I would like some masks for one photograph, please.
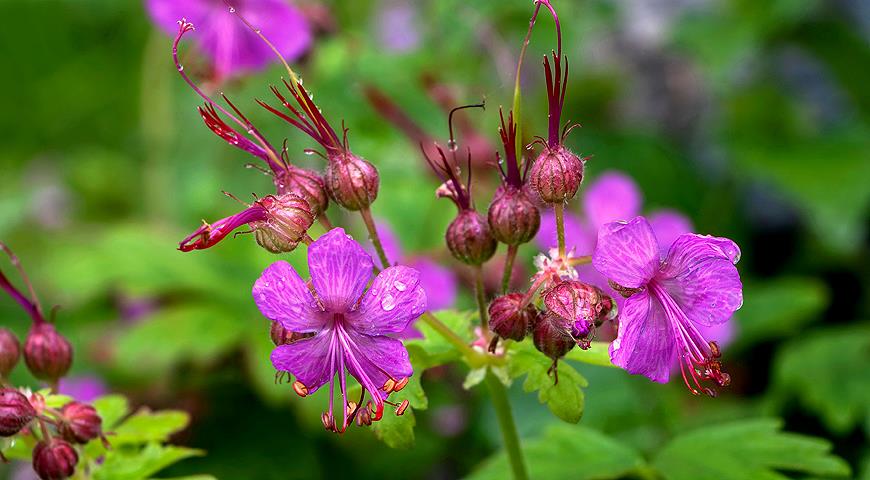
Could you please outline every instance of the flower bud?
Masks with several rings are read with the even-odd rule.
[[[539,313],[536,307],[530,304],[520,307],[525,297],[520,293],[512,293],[495,298],[489,305],[490,329],[500,337],[520,341],[529,333],[536,323]]]
[[[270,338],[275,346],[279,346],[289,344],[305,338],[309,338],[315,334],[309,332],[303,333],[293,332],[286,329],[279,321],[273,321],[270,330]]]
[[[481,265],[493,256],[497,247],[497,243],[491,233],[487,222],[482,215],[471,209],[461,211],[448,227],[446,234],[447,245],[453,256],[458,260],[469,265]]]
[[[40,441],[33,450],[33,469],[42,480],[62,480],[70,477],[75,474],[75,468],[78,462],[78,455],[74,447],[67,442],[57,438],[53,438],[46,441]]]
[[[582,320],[589,322],[594,322],[609,311],[612,306],[609,297],[596,287],[574,280],[567,280],[557,284],[544,294],[544,302],[548,310],[571,322]],[[605,307],[608,311],[604,312]]]
[[[564,202],[574,197],[578,190],[583,179],[585,161],[561,145],[544,149],[535,161],[530,170],[530,183],[542,201],[549,204],[555,204]]]
[[[571,333],[572,326],[563,318],[551,312],[548,312],[540,318],[534,327],[533,332],[533,339],[535,347],[551,359],[556,360],[562,357],[570,351],[577,344]]]
[[[314,217],[321,215],[327,209],[329,200],[325,185],[323,178],[314,171],[289,165],[286,174],[282,174],[275,177],[275,185],[279,196],[286,193],[292,193],[302,198],[307,202]]]
[[[379,186],[379,177],[377,169],[367,161],[346,151],[342,151],[329,155],[329,162],[326,172],[325,178],[327,189],[331,198],[344,208],[353,211],[363,210],[369,207],[377,197]]]
[[[497,190],[488,212],[488,220],[493,236],[500,242],[510,245],[519,245],[529,241],[537,234],[540,224],[540,214],[537,208],[524,191],[509,184],[503,184]]]
[[[66,374],[71,366],[73,354],[72,347],[68,341],[56,331],[55,327],[49,323],[42,322],[34,324],[27,336],[24,347],[24,357],[27,367],[36,378],[53,383]]]
[[[61,411],[62,418],[59,425],[58,430],[64,439],[72,443],[84,444],[102,435],[102,420],[93,406],[74,401],[65,405]]]
[[[17,390],[10,388],[3,388],[0,392],[0,437],[8,437],[16,434],[34,419],[37,413],[27,398]]]
[[[289,193],[277,196],[269,195],[257,201],[257,205],[265,209],[265,220],[251,222],[250,226],[254,231],[256,242],[271,253],[283,253],[293,251],[305,237],[315,218],[307,201],[295,194]]]
[[[5,328],[0,328],[0,378],[7,377],[17,364],[20,356],[20,345],[19,341],[13,332]]]

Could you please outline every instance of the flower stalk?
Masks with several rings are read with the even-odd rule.
[[[388,268],[390,264],[384,249],[373,218],[369,208],[364,208],[359,211],[363,219],[374,247],[382,264],[383,268]]]
[[[515,259],[518,251],[518,245],[508,245],[502,280],[502,293],[507,293],[510,287]]]
[[[565,260],[566,256],[565,231],[564,226],[564,203],[558,203],[554,205],[554,210],[556,223],[559,257]]]
[[[529,478],[521,448],[519,437],[505,386],[490,372],[486,377],[485,381],[490,393],[493,405],[502,435],[504,446],[511,468],[512,476],[514,480],[525,480]]]

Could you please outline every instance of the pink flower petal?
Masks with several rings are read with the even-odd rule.
[[[348,322],[359,332],[370,335],[380,335],[403,332],[409,324],[426,310],[426,294],[420,283],[418,270],[404,266],[394,266],[384,270],[376,277],[369,290],[364,297],[359,310],[347,314]]]
[[[619,315],[619,329],[618,338],[612,342],[609,349],[612,362],[630,373],[643,375],[656,382],[664,383],[668,381],[671,367],[675,361],[676,346],[670,321],[666,316],[660,303],[648,292],[644,291],[636,294],[625,300]]]
[[[649,221],[658,240],[659,245],[659,249],[662,255],[666,255],[670,247],[677,238],[682,234],[691,233],[694,229],[692,223],[685,215],[673,210],[659,210],[649,214]]]
[[[276,370],[289,372],[308,388],[309,395],[334,377],[338,363],[336,355],[341,355],[342,351],[338,345],[334,328],[323,331],[312,337],[276,347],[272,352],[271,359],[273,365]]]
[[[650,225],[644,217],[637,217],[629,222],[614,222],[603,225],[598,234],[598,242],[593,257],[593,264],[597,271],[609,279],[624,287],[631,288],[639,288],[646,284],[657,272],[660,261],[656,238]]]
[[[352,355],[356,362],[348,360],[346,364],[351,374],[362,383],[368,380],[371,384],[366,386],[371,394],[379,393],[383,399],[387,398],[388,394],[380,389],[390,377],[397,381],[411,376],[413,372],[408,353],[402,342],[393,338],[382,336],[371,336],[348,330],[347,335],[352,346],[351,352],[348,356]]]
[[[308,249],[309,270],[314,288],[327,310],[335,312],[349,311],[359,299],[372,275],[373,263],[371,257],[352,239],[340,228],[335,228],[317,239]]]
[[[422,257],[418,257],[407,262],[408,266],[417,269],[419,273],[420,284],[426,293],[427,301],[427,310],[434,311],[451,308],[455,305],[457,296],[458,281],[454,272],[448,268],[441,265],[427,258]]]
[[[269,266],[255,282],[252,292],[254,300],[263,315],[273,321],[278,321],[288,330],[299,333],[316,331],[323,327],[325,317],[316,305],[314,298],[307,286],[292,266],[287,261],[278,261]]]
[[[584,198],[584,207],[586,215],[591,227],[596,230],[606,223],[617,221],[623,221],[631,219],[639,214],[642,202],[642,195],[634,181],[628,175],[615,171],[607,171],[589,184],[585,191]]]

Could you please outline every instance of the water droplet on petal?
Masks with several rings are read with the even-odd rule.
[[[395,281],[393,285],[398,291],[402,292],[406,290],[407,286],[406,284],[400,281]]]
[[[231,13],[235,13],[235,8],[231,6],[230,8],[229,6],[229,12]]]
[[[387,293],[382,299],[381,302],[382,309],[385,311],[390,311],[394,309],[396,305],[395,298],[392,294]]]

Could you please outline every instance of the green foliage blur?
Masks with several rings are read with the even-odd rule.
[[[542,402],[533,365],[523,365],[509,392],[533,478],[665,478],[669,479],[844,478],[870,478],[870,272],[867,229],[870,200],[870,9],[863,0],[747,0],[657,1],[557,0],[571,69],[565,117],[583,124],[571,134],[568,146],[589,156],[588,178],[614,168],[633,176],[643,191],[647,208],[668,207],[686,212],[700,232],[733,238],[741,246],[745,304],[735,317],[738,332],[723,357],[734,383],[717,399],[693,397],[677,379],[660,386],[613,368],[569,361],[581,397],[572,399],[583,416],[574,426],[573,410],[553,415]],[[3,114],[0,118],[0,237],[21,257],[45,305],[60,305],[56,325],[75,345],[74,376],[95,375],[139,405],[188,411],[192,423],[172,439],[177,444],[207,453],[160,472],[161,478],[207,473],[223,479],[353,478],[506,478],[500,435],[485,389],[463,389],[468,371],[459,366],[432,368],[421,379],[426,394],[415,406],[413,447],[354,428],[342,437],[322,431],[320,398],[299,399],[287,385],[275,385],[268,326],[249,296],[252,283],[275,258],[245,235],[203,252],[180,253],[176,243],[201,223],[233,214],[240,206],[220,192],[270,194],[270,179],[243,165],[255,160],[212,135],[195,112],[200,99],[178,78],[169,55],[171,39],[151,26],[140,2],[129,0],[9,0],[0,2]],[[335,28],[320,35],[309,55],[295,66],[331,122],[347,121],[352,149],[377,165],[383,183],[372,213],[392,226],[407,252],[425,253],[458,268],[445,252],[442,235],[454,212],[450,203],[434,199],[435,183],[415,144],[377,113],[363,94],[368,85],[383,90],[431,135],[446,143],[447,116],[425,92],[424,75],[452,88],[457,104],[486,100],[488,109],[466,116],[496,146],[498,105],[511,105],[515,61],[532,9],[530,0],[412,1],[412,24],[402,26],[420,37],[411,49],[397,52],[385,44],[385,11],[405,2],[390,0],[324,1]],[[278,66],[220,87],[275,144],[286,136],[296,163],[321,169],[323,160],[301,153],[313,143],[255,104],[283,74]],[[530,45],[523,80],[523,129],[529,139],[546,129],[546,98],[539,58],[555,46],[552,22],[542,15]],[[25,336],[27,316],[5,297],[0,303],[0,323]],[[498,178],[494,169],[478,174],[477,206],[485,208]],[[330,218],[365,240],[362,222],[331,205]],[[20,366],[11,378],[17,385],[38,385]],[[186,65],[203,65],[194,47],[183,46]],[[303,248],[283,257],[305,272]],[[535,246],[520,249],[521,262],[529,272]],[[463,295],[457,307],[472,309],[471,295]],[[0,478],[9,478],[16,466],[0,466]]]

